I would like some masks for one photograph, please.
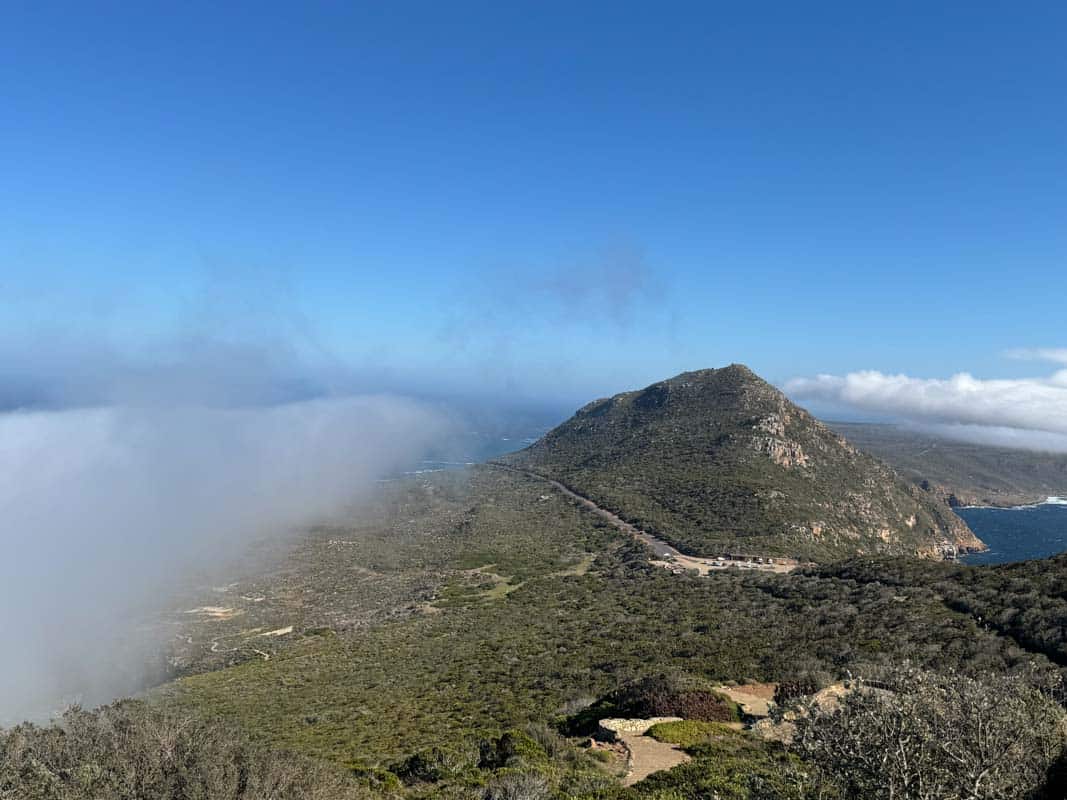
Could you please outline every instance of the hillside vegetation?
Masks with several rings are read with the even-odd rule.
[[[891,425],[835,422],[829,425],[859,448],[888,463],[903,476],[952,504],[1010,506],[1041,502],[1050,496],[1067,495],[1067,454],[1012,449],[952,440]]]
[[[953,549],[983,547],[966,525],[946,505],[897,476],[888,466],[861,452],[742,365],[686,373],[639,390],[592,402],[529,448],[504,459],[505,463],[556,479],[688,553],[709,556],[721,551],[794,556],[823,560],[864,553],[919,554],[935,557]]]
[[[263,757],[293,766],[293,786],[333,786],[338,798],[361,792],[391,797],[520,798],[780,798],[832,797],[837,776],[783,745],[712,725],[685,728],[692,762],[623,790],[617,781],[623,766],[601,752],[575,750],[596,714],[679,712],[687,718],[732,721],[733,712],[714,689],[725,682],[758,680],[822,686],[852,674],[880,674],[905,661],[934,673],[968,675],[983,684],[989,674],[1052,686],[1063,669],[1062,641],[1053,634],[1062,621],[1067,559],[1036,562],[1017,568],[977,568],[885,557],[867,558],[784,575],[721,572],[702,578],[649,565],[649,551],[536,478],[498,469],[478,468],[395,482],[366,516],[311,531],[279,569],[205,591],[197,605],[228,610],[226,615],[183,615],[180,668],[187,675],[149,698],[163,720],[196,720],[188,764],[218,761],[224,782],[233,763],[260,771]],[[61,733],[38,730],[7,739],[9,766],[0,797],[82,798],[80,776],[97,781],[122,780],[98,772],[139,753],[109,755],[107,711],[101,721],[83,720],[102,752],[59,748]],[[216,717],[238,730],[229,749],[216,746]],[[205,796],[168,789],[142,794],[153,800]],[[856,734],[829,726],[823,732],[832,739]],[[304,796],[279,790],[278,798]]]
[[[124,701],[93,711],[71,708],[54,725],[40,726],[27,723],[0,733],[0,798],[14,800],[265,800],[363,800],[377,796],[351,774],[332,765],[288,753],[272,752],[251,744],[234,726],[208,721],[193,715],[173,713],[135,701]]]
[[[483,468],[471,473],[443,473],[394,488],[395,518],[404,525],[362,530],[351,547],[325,550],[309,581],[372,582],[381,587],[408,585],[389,576],[420,573],[433,588],[412,599],[403,589],[374,601],[409,609],[366,628],[297,629],[275,641],[269,661],[248,648],[231,667],[190,676],[167,689],[167,702],[237,720],[263,742],[343,764],[385,765],[425,748],[447,745],[458,737],[494,735],[512,725],[551,721],[565,708],[606,695],[629,682],[665,672],[709,684],[746,679],[780,681],[806,673],[826,682],[845,673],[909,659],[928,668],[1003,673],[1037,666],[1054,674],[1045,647],[988,625],[989,606],[964,607],[957,592],[985,593],[985,578],[970,587],[966,576],[987,576],[991,590],[1010,572],[910,561],[894,577],[892,558],[781,575],[719,573],[705,578],[674,574],[648,563],[649,552],[531,477]],[[1012,600],[1023,615],[1056,614],[1056,588],[1067,576],[1060,562],[1049,562],[1049,570],[1032,594]],[[290,578],[276,590],[299,595],[301,587]],[[256,624],[280,629],[290,617],[280,616]],[[485,577],[487,571],[503,577],[507,592]],[[232,622],[203,621],[196,632]],[[874,578],[880,563],[886,563],[886,580]],[[440,519],[453,519],[451,528],[437,529]],[[204,653],[204,666],[213,666],[215,654]],[[375,575],[365,574],[363,564],[375,564]],[[263,594],[277,591],[259,582]]]

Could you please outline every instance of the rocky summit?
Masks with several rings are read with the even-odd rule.
[[[744,366],[733,365],[723,368],[688,372],[644,388],[590,403],[530,447],[505,459],[509,465],[553,478],[645,530],[694,555],[714,555],[721,552],[794,556],[814,560],[827,560],[857,554],[915,554],[936,559],[985,546],[945,504],[898,476],[888,465],[860,451]]]

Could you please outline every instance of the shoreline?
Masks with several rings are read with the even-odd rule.
[[[961,505],[954,507],[957,509],[983,509],[1007,511],[1033,509],[1047,506],[1052,507],[1067,507],[1067,497],[1058,495],[1049,496],[1043,501],[1018,505],[1006,506],[1008,505],[989,505],[975,504]]]

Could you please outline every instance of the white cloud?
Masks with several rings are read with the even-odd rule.
[[[953,429],[958,437],[979,441],[1015,442],[1030,448],[1067,450],[1067,370],[1061,370],[1048,377],[984,380],[963,372],[946,379],[923,379],[901,374],[891,375],[876,371],[861,371],[842,376],[826,375],[790,380],[785,390],[799,400],[814,400],[841,404],[865,411],[896,416],[915,423],[943,426]],[[1067,362],[1067,350],[1040,350],[1042,360]]]
[[[995,426],[979,426],[973,425],[912,423],[908,426],[935,436],[968,442],[1006,448],[1052,452],[1067,452],[1067,435],[1042,431],[1035,431]]]
[[[1067,348],[1016,348],[1006,352],[1007,357],[1019,360],[1031,360],[1052,362],[1067,365]]]

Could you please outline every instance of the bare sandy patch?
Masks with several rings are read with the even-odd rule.
[[[294,628],[293,624],[285,627],[273,630],[258,634],[261,637],[277,637],[286,635],[292,633]]]
[[[768,683],[752,683],[731,687],[723,686],[715,687],[715,691],[725,695],[738,704],[744,714],[753,717],[766,718],[770,713],[770,707],[774,705],[773,698],[777,685]]]
[[[198,614],[213,620],[221,621],[230,619],[245,614],[244,610],[227,607],[217,606],[204,606],[186,611],[187,614]]]

